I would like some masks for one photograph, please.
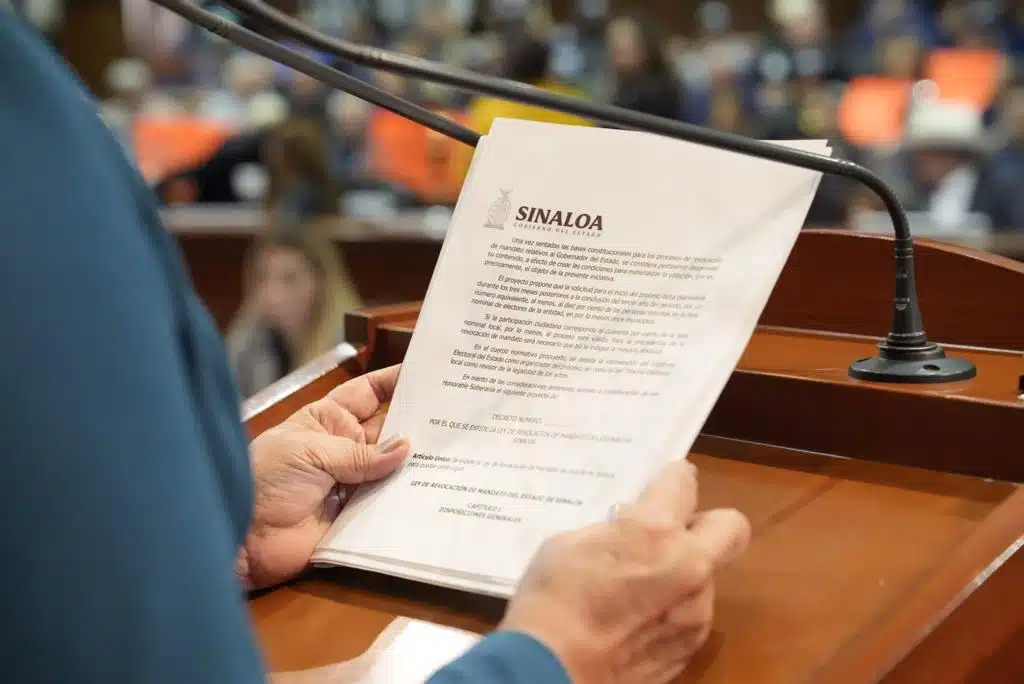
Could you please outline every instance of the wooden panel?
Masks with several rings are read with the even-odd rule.
[[[883,672],[888,658],[898,657],[901,641],[861,648],[858,643],[866,631],[893,614],[912,596],[923,578],[934,572],[975,530],[1013,488],[989,489],[984,483],[938,475],[933,476],[818,456],[819,462],[807,464],[824,481],[816,495],[774,519],[771,527],[754,530],[756,538],[744,560],[721,575],[716,630],[722,637],[694,663],[692,674],[683,681],[716,682],[754,681],[768,683],[805,681],[848,648],[860,652],[859,663],[872,663],[875,677]],[[708,505],[724,501],[745,511],[748,502],[737,493],[734,479],[708,478],[708,471],[714,473],[715,462],[697,458],[701,473],[701,492]],[[751,462],[770,449],[736,442],[727,445],[726,454]],[[695,448],[707,454],[721,454],[713,440],[702,440]],[[771,479],[767,468],[752,466],[751,478]],[[769,456],[784,459],[787,453],[779,451]]]
[[[855,458],[1024,482],[1024,461],[1016,452],[1014,435],[1024,432],[1024,403],[1017,399],[1017,379],[1021,366],[1018,353],[954,349],[949,353],[969,358],[978,366],[978,377],[968,382],[945,385],[879,385],[851,379],[846,371],[849,362],[875,352],[873,341],[833,337],[818,333],[762,329],[753,338],[703,429],[707,433]]]
[[[922,644],[884,679],[884,684],[933,684],[937,682],[961,682],[965,684],[1018,684],[1024,680],[1024,630],[1019,617],[1024,611],[1024,554],[1018,542],[1015,553],[994,569],[995,573],[973,592],[956,612],[926,637]]]
[[[243,301],[245,255],[253,238],[244,235],[188,234],[178,236],[178,243],[189,271],[194,288],[221,331],[226,331]]]
[[[802,231],[761,319],[761,324],[882,337],[889,332],[895,280],[892,239],[887,236],[829,231]],[[916,272],[923,316],[930,338],[941,343],[1024,350],[1024,297],[1011,295],[1024,287],[1024,266],[1020,262],[960,246],[927,240],[916,240]]]
[[[381,325],[397,323],[404,324],[414,321],[418,315],[422,301],[412,301],[397,304],[371,307],[351,312],[346,316],[345,327],[346,340],[353,344],[367,346],[372,346],[375,340],[374,333]]]

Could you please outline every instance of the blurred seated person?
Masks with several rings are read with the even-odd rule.
[[[221,79],[226,88],[215,88],[202,91],[197,113],[201,116],[219,120],[229,124],[240,130],[252,124],[250,106],[253,99],[272,91],[273,86],[274,68],[272,63],[262,57],[246,51],[240,50],[226,59],[221,69]]]
[[[241,132],[228,138],[203,161],[169,175],[157,183],[154,189],[157,197],[165,205],[196,203],[201,204],[246,203],[261,201],[267,194],[266,147],[272,135],[288,118],[290,110],[287,101],[280,95],[271,90],[251,94],[246,104],[245,119],[246,125]]]
[[[996,3],[989,0],[947,0],[942,6],[938,14],[940,33],[939,46],[972,49],[1001,48],[1003,33],[1000,18],[1000,9]]]
[[[708,125],[716,130],[748,136],[755,135],[754,128],[744,108],[741,93],[731,84],[721,87],[713,87],[709,93],[709,104]]]
[[[503,34],[501,63],[503,76],[512,80],[523,83],[557,94],[573,97],[585,97],[581,91],[557,81],[550,76],[551,48],[549,40],[538,31],[521,24],[510,26]],[[470,104],[469,115],[470,127],[482,134],[487,134],[495,118],[508,118],[569,125],[591,125],[590,121],[585,118],[540,107],[489,97],[478,97]]]
[[[391,185],[397,192],[413,194],[420,205],[453,205],[458,198],[465,173],[472,155],[472,149],[461,143],[436,134],[419,124],[387,110],[375,108],[370,115],[367,131],[369,174]],[[424,103],[423,90],[399,74],[377,73],[377,85],[390,93]],[[447,118],[466,124],[466,117],[463,113],[442,107],[427,106]]]
[[[284,94],[288,100],[291,108],[295,115],[316,120],[324,120],[326,111],[326,101],[331,91],[321,82],[305,74],[293,70],[282,65],[275,65],[275,82],[280,92]],[[333,66],[333,61],[330,56],[313,51],[303,46],[290,43],[285,43],[291,48],[323,64]]]
[[[340,260],[335,246],[317,225],[301,230],[272,232],[259,239],[249,253],[246,266],[246,299],[230,327],[227,337],[229,358],[244,397],[249,397],[343,341],[343,325],[345,313],[363,306],[355,287]]]
[[[293,117],[279,124],[262,127],[253,132],[232,137],[219,147],[209,159],[197,166],[168,178],[157,186],[157,194],[168,204],[195,203],[252,202],[261,200],[273,223],[294,226],[314,217],[332,216],[338,213],[339,192],[331,177],[326,149],[327,141],[321,126],[317,122]]]
[[[751,101],[752,119],[756,133],[753,137],[778,140],[792,139],[801,137],[800,128],[800,105],[799,90],[791,81],[766,79],[754,86]]]
[[[237,180],[248,171],[258,176],[257,184],[265,185],[261,165],[261,150],[267,132],[256,130],[238,134],[229,138],[206,160],[192,168],[177,172],[165,178],[156,184],[154,192],[163,205],[171,205],[196,203],[203,204],[230,204],[246,202],[253,199]],[[255,194],[262,192],[261,187]]]
[[[820,0],[772,0],[769,11],[774,27],[765,37],[757,52],[753,64],[754,78],[758,81],[782,82],[791,81],[807,85],[814,85],[823,81],[844,78],[844,69],[830,35],[825,6]]]
[[[341,210],[343,216],[370,219],[383,218],[401,210],[421,205],[433,198],[428,191],[423,198],[404,185],[410,179],[400,174],[392,174],[398,183],[388,182],[389,171],[378,168],[380,175],[374,173],[370,124],[375,115],[373,105],[350,94],[338,91],[332,94],[327,103],[329,131],[327,148],[331,173],[336,183],[345,189]],[[412,125],[400,124],[400,117],[385,117],[413,135],[425,140],[429,132],[414,129]],[[444,193],[443,203],[453,202],[458,193]],[[400,150],[395,145],[397,154],[411,154],[415,145]],[[377,142],[383,144],[401,142],[401,139],[388,141],[377,138]],[[413,187],[418,187],[414,180]]]
[[[367,173],[369,165],[367,138],[373,106],[349,93],[339,92],[332,93],[327,102],[327,110],[329,129],[329,161],[333,177],[344,184],[351,179],[359,179]]]
[[[884,41],[875,55],[876,68],[879,73],[890,78],[911,82],[915,82],[923,78],[925,53],[921,41],[913,36],[895,36]]]
[[[367,190],[388,196],[388,204],[397,210],[419,205],[420,201],[411,191],[400,188],[382,178],[374,178],[368,173],[358,174],[355,165],[348,167],[353,174],[344,173],[344,158],[353,159],[358,155],[339,152],[332,141],[325,141],[323,150],[311,149],[311,153],[325,156],[327,168],[327,178],[320,171],[309,175],[315,183],[290,183],[287,178],[297,174],[279,172],[273,185],[268,168],[270,161],[268,154],[271,143],[280,131],[281,123],[245,131],[228,138],[208,159],[191,168],[175,173],[158,183],[155,188],[156,195],[164,205],[189,204],[249,204],[262,202],[269,208],[276,206],[277,221],[301,219],[305,216],[330,215],[338,213],[340,189],[348,197],[352,191]],[[284,202],[277,202],[270,193],[271,184],[275,193],[287,198]],[[323,193],[310,192],[309,187],[322,187]],[[318,161],[312,168],[320,166]]]
[[[862,17],[850,31],[847,60],[849,72],[858,75],[875,73],[878,52],[888,49],[884,46],[894,40],[907,39],[924,48],[930,48],[938,42],[939,34],[938,24],[929,3],[918,0],[870,0],[862,12]]]
[[[998,123],[1003,147],[994,158],[994,175],[996,184],[1010,197],[1017,200],[1009,203],[1003,227],[1020,231],[1024,228],[1024,186],[1024,76],[1003,94],[998,111]]]
[[[1014,57],[1019,65],[1024,63],[1024,3],[1018,2],[1007,8],[1007,20],[1004,27],[1005,39],[1004,43],[1006,51]]]
[[[339,192],[331,176],[327,148],[327,138],[321,124],[310,119],[293,118],[274,128],[265,143],[262,156],[268,175],[268,185],[265,201],[266,210],[272,215],[271,220],[282,225],[295,226],[315,217],[338,215]]]
[[[680,79],[670,64],[659,33],[651,20],[640,12],[620,16],[611,21],[607,29],[607,43],[614,79],[612,104],[638,112],[682,121],[684,113],[684,96]]]
[[[832,149],[832,157],[863,164],[862,153],[844,138],[839,126],[838,113],[841,91],[838,87],[821,87],[805,93],[799,104],[797,124],[800,138],[827,139]],[[806,220],[806,226],[816,228],[838,228],[848,225],[851,220],[851,200],[860,186],[858,182],[836,174],[823,174]]]
[[[992,165],[986,154],[986,142],[981,113],[972,107],[955,103],[933,102],[917,104],[910,113],[903,147],[889,172],[907,211],[925,213],[938,232],[958,232],[969,223],[973,214],[981,214],[989,219],[993,228],[997,230],[1009,227],[1011,205],[1018,200],[994,177]]]

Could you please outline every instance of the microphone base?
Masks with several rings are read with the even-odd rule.
[[[849,375],[856,379],[868,381],[901,384],[932,384],[958,382],[974,378],[977,374],[977,370],[973,363],[965,359],[947,357],[941,346],[929,342],[925,346],[906,349],[894,348],[883,342],[877,356],[861,359],[853,363],[849,368]]]

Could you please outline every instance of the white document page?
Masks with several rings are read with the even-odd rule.
[[[685,456],[743,350],[801,227],[821,174],[665,138],[628,132],[543,125],[547,133],[534,135],[502,124],[489,135],[485,154],[475,159],[407,354],[383,434],[409,436],[415,453],[400,472],[382,483],[362,489],[344,511],[314,558],[492,594],[509,595],[538,544],[553,534],[604,518],[613,504],[632,498],[667,460]],[[824,153],[825,142],[803,147]]]

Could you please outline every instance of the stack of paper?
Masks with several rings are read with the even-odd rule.
[[[410,345],[382,437],[400,434],[410,438],[415,453],[399,473],[356,494],[316,553],[315,563],[346,565],[491,595],[510,596],[532,554],[548,536],[606,518],[613,505],[634,498],[663,463],[686,455],[745,348],[804,221],[820,179],[818,173],[654,135],[626,131],[497,120],[479,146],[457,206]],[[809,152],[829,153],[825,140],[784,143]]]

